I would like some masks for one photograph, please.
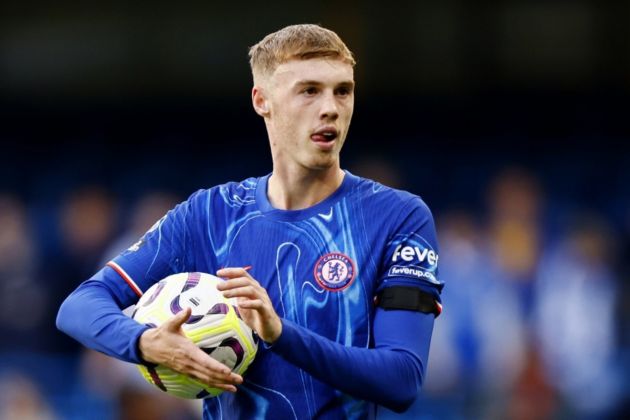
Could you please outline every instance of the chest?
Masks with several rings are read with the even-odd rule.
[[[360,331],[367,332],[373,310],[373,298],[377,285],[378,270],[372,255],[372,244],[360,227],[351,223],[328,223],[317,219],[291,223],[274,221],[258,218],[242,225],[227,238],[223,254],[218,256],[220,266],[251,266],[250,273],[267,291],[278,314],[330,338],[348,344],[356,343],[356,334]]]

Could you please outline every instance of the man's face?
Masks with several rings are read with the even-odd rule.
[[[286,169],[296,165],[303,168],[320,170],[339,166],[339,154],[347,135],[354,107],[354,90],[353,69],[351,65],[337,59],[322,58],[294,60],[279,65],[266,83],[265,96],[268,109],[265,118],[270,138],[275,167],[284,165]]]

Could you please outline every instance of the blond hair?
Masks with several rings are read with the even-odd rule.
[[[250,64],[255,81],[258,77],[271,75],[279,65],[293,59],[298,59],[302,60],[321,57],[330,57],[341,60],[353,66],[356,64],[352,53],[338,35],[334,32],[315,24],[300,24],[286,27],[268,35],[249,49]]]

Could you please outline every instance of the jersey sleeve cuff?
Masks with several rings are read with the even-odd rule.
[[[265,349],[269,349],[280,355],[281,355],[292,348],[292,344],[295,340],[299,338],[299,333],[297,327],[297,325],[290,321],[283,318],[281,318],[282,326],[282,331],[280,335],[276,341],[272,343],[262,342]]]
[[[141,335],[147,330],[152,327],[142,324],[138,324],[138,328],[134,332],[131,337],[130,348],[130,357],[132,361],[137,364],[141,364],[147,366],[155,366],[155,365],[146,361],[142,358],[141,353],[139,347],[139,343]]]

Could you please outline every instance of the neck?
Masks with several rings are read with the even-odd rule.
[[[299,171],[292,171],[282,170],[275,168],[268,182],[268,198],[274,208],[286,210],[297,210],[310,207],[322,201],[332,194],[342,184],[345,173],[338,167],[333,167],[318,171],[309,170]]]

